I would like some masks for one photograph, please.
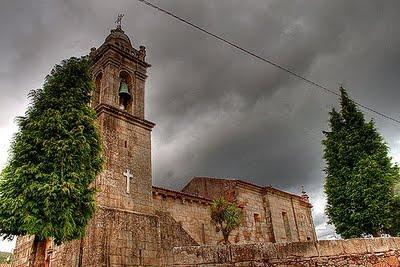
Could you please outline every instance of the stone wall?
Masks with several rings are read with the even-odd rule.
[[[274,235],[273,239],[277,242],[309,241],[317,240],[312,219],[311,210],[311,206],[310,204],[300,200],[298,196],[292,196],[281,192],[272,188],[268,188],[267,192],[264,194],[268,202],[268,208],[270,212],[270,216]],[[285,220],[284,215],[287,219],[285,224]]]
[[[97,190],[97,203],[104,206],[111,207],[149,214],[153,214],[152,198],[151,161],[151,141],[150,130],[139,123],[135,124],[135,119],[128,116],[128,114],[116,114],[119,110],[107,110],[111,107],[104,107],[99,111],[98,120],[101,131],[104,149],[104,156],[106,160],[104,171],[97,177],[95,186]],[[128,170],[131,172],[133,177],[128,182],[124,174]]]
[[[15,248],[13,252],[13,266],[15,267],[26,266],[26,263],[28,263],[31,257],[33,250],[34,236],[21,236],[17,237]]]
[[[240,245],[216,246],[179,247],[174,249],[172,260],[168,261],[168,266],[262,266],[330,266],[354,266],[396,267],[400,266],[400,238],[377,238],[373,239],[357,239],[330,241],[279,243],[264,243]]]
[[[307,195],[301,196],[293,194],[268,186],[260,186],[239,180],[231,179],[222,179],[207,177],[194,177],[181,191],[209,199],[213,199],[223,196],[231,201],[235,201],[243,211],[244,215],[244,219],[241,226],[237,230],[233,231],[230,237],[230,242],[236,244],[260,242],[274,242],[313,241],[317,239],[312,219],[311,210],[312,206],[309,202]],[[200,212],[196,214],[196,218],[204,219],[203,216],[209,214]],[[171,205],[168,210],[179,209],[178,215],[185,212],[180,209]],[[211,235],[218,235],[214,231],[210,231]],[[215,244],[211,242],[205,242],[205,244]],[[189,218],[194,216],[189,214]],[[191,233],[191,229],[187,230]]]
[[[264,208],[263,197],[261,193],[247,188],[243,188],[239,187],[237,190],[237,197],[236,199],[239,206],[243,208],[243,220],[238,230],[235,230],[232,235],[234,242],[232,243],[243,243],[266,242],[272,242],[272,239],[269,235],[270,229],[267,229],[272,226],[267,224],[266,215],[266,209]]]
[[[235,181],[231,180],[222,179],[206,177],[194,177],[182,190],[182,192],[190,193],[196,195],[210,199],[215,199],[222,196],[226,198],[231,201],[235,199],[236,184]]]
[[[215,227],[211,222],[209,200],[202,198],[170,190],[153,187],[153,200],[154,208],[158,211],[169,214],[176,222],[180,224],[183,229],[199,244],[205,244],[214,245],[218,243],[222,240],[222,233],[216,232]]]
[[[18,237],[13,264],[12,267],[25,267],[29,266],[40,267],[45,266],[43,255],[49,255],[49,261],[51,266],[62,266],[66,267],[81,266],[89,267],[106,266],[158,266],[161,264],[160,260],[163,256],[163,252],[161,248],[160,233],[160,224],[159,217],[155,215],[149,215],[114,209],[98,208],[94,218],[90,221],[85,238],[66,243],[60,246],[52,245],[44,251],[34,254],[35,248],[33,237]],[[173,245],[192,245],[196,243],[180,242],[179,239]],[[171,228],[168,226],[164,226],[164,231]],[[173,241],[166,239],[164,243]]]
[[[193,246],[199,244],[183,229],[181,224],[175,221],[169,213],[157,212],[155,216],[114,209],[99,208],[90,223],[85,237],[81,240],[76,240],[57,246],[51,242],[44,242],[35,243],[34,238],[30,236],[22,236],[17,238],[17,245],[14,255],[13,267],[43,267],[46,260],[54,267],[96,266],[156,266],[165,265],[166,260],[172,258],[172,249],[177,246]]]
[[[161,245],[162,255],[160,263],[163,265],[172,259],[172,251],[174,247],[181,246],[194,246],[199,245],[182,227],[182,225],[174,220],[170,214],[163,212],[157,211],[156,213],[159,218],[160,223]]]
[[[103,208],[99,208],[90,224],[87,234],[82,241],[79,240],[68,243],[59,247],[55,247],[52,260],[52,266],[110,266],[132,266],[136,265],[149,266],[158,266],[161,255],[159,232],[159,221],[157,216],[148,215],[121,210]]]

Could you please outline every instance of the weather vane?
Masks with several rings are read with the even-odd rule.
[[[122,19],[124,16],[125,15],[121,13],[119,14],[118,15],[118,16],[115,22],[117,26],[118,29],[121,29],[121,25]]]

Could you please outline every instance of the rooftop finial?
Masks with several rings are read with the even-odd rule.
[[[304,185],[301,185],[301,191],[302,189],[301,193],[303,194],[306,194]]]
[[[122,19],[124,16],[125,15],[121,13],[119,14],[118,15],[118,16],[115,22],[117,26],[117,29],[121,29],[121,25]]]
[[[304,200],[308,202],[309,202],[309,197],[305,190],[304,185],[302,185],[301,188],[302,191],[301,192],[302,195],[301,196],[303,199]]]

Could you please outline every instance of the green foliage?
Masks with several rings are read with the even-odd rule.
[[[342,87],[340,99],[341,107],[340,113],[334,109],[330,113],[330,132],[324,132],[326,138],[321,142],[324,146],[324,158],[328,166],[324,170],[326,174],[325,191],[327,198],[327,213],[329,220],[335,227],[337,232],[344,238],[350,238],[368,235],[377,236],[384,233],[393,232],[394,221],[398,221],[399,217],[393,213],[394,193],[394,184],[399,175],[399,169],[391,163],[391,159],[388,155],[388,147],[376,129],[373,121],[365,122],[363,114],[359,111],[354,103],[348,96]]]
[[[391,227],[389,233],[393,236],[400,236],[400,183],[398,182],[396,182],[395,191],[395,195],[392,202],[392,208],[391,213],[392,211]]]
[[[221,198],[215,199],[211,204],[211,219],[213,223],[217,226],[217,229],[221,231],[223,235],[224,241],[227,245],[229,242],[229,236],[231,232],[235,229],[240,226],[243,217],[242,210],[234,203],[226,201],[222,196]]]
[[[91,92],[93,87],[90,74],[90,63],[87,57],[81,58],[71,58],[56,66],[46,78],[43,88],[30,92],[31,103],[24,116],[17,119],[19,130],[14,137],[10,152],[9,162],[0,175],[0,234],[9,239],[14,235],[35,235],[40,240],[51,237],[58,243],[79,238],[83,236],[88,221],[93,215],[95,208],[94,194],[95,190],[90,185],[101,170],[103,161],[101,154],[101,144],[99,132],[95,123],[96,113],[89,105]]]

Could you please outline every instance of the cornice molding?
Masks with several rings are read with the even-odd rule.
[[[179,198],[183,200],[195,202],[197,202],[201,204],[211,204],[212,200],[204,197],[191,194],[185,192],[177,191],[169,189],[154,186],[152,187],[153,191],[152,192],[154,196],[161,195],[166,197],[170,197],[175,199]]]
[[[147,130],[151,131],[154,126],[155,126],[155,123],[143,119],[137,118],[139,117],[134,116],[127,112],[106,104],[99,104],[99,105],[95,107],[98,116],[99,116],[104,113],[115,117],[125,121],[143,128]]]
[[[98,49],[96,51],[93,56],[92,60],[95,62],[99,60],[103,55],[103,54],[109,50],[112,50],[116,52],[125,58],[131,60],[145,68],[151,67],[152,66],[148,63],[140,59],[133,54],[127,52],[120,49],[116,46],[109,44],[105,43]]]

